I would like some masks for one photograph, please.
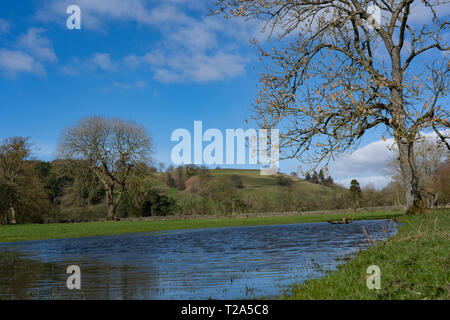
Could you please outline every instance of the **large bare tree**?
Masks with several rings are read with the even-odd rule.
[[[0,176],[6,183],[8,187],[8,190],[15,190],[17,187],[17,181],[26,160],[30,155],[30,146],[27,138],[19,137],[13,137],[4,140],[0,147]],[[15,192],[8,192],[8,199],[10,210],[10,224],[16,224],[17,222],[16,216],[17,198]]]
[[[59,152],[63,157],[71,159],[80,159],[88,161],[105,188],[108,211],[107,220],[117,220],[116,210],[125,187],[132,168],[139,163],[150,161],[151,151],[151,138],[145,129],[136,123],[123,120],[94,116],[84,118],[74,125],[63,132],[60,139],[59,148]]]
[[[423,205],[419,189],[418,177],[414,170],[414,143],[424,129],[434,130],[449,148],[444,129],[449,127],[449,110],[443,99],[448,93],[449,59],[448,32],[449,22],[439,17],[439,12],[448,12],[449,1],[405,0],[233,0],[217,0],[216,14],[262,20],[266,33],[279,35],[278,42],[260,44],[255,41],[265,68],[261,81],[261,89],[253,105],[254,117],[260,126],[267,128],[280,127],[280,146],[283,151],[283,158],[296,157],[302,161],[327,164],[330,159],[353,151],[358,145],[362,136],[376,128],[381,128],[386,131],[385,135],[393,136],[399,150],[399,161],[405,185],[405,194],[409,213],[422,211]]]

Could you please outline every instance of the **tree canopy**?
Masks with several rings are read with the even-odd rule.
[[[79,122],[62,133],[59,146],[59,152],[63,157],[71,159],[79,159],[88,161],[100,180],[104,184],[106,192],[108,207],[108,219],[116,219],[116,210],[125,187],[132,168],[142,162],[147,163],[150,159],[152,149],[150,137],[146,130],[141,126],[134,122],[130,122],[120,119],[116,119],[93,116],[81,119]],[[119,191],[115,190],[118,185]]]

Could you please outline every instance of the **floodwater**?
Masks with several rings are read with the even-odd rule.
[[[395,223],[384,220],[371,221],[359,221],[345,225],[333,225],[326,223],[312,223],[281,225],[185,230],[160,233],[146,233],[0,244],[0,299],[249,299],[255,297],[272,298],[281,293],[291,284],[322,276],[325,272],[333,270],[350,255],[368,247],[367,239],[362,230],[363,225],[373,239],[383,240],[395,234]],[[66,283],[69,276],[66,272],[69,265],[78,265],[81,270],[81,290],[68,290]]]

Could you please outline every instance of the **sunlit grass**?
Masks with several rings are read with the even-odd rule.
[[[331,272],[322,278],[309,280],[302,284],[293,285],[283,298],[288,299],[424,299],[450,299],[450,293],[450,209],[435,210],[423,215],[409,216],[403,216],[398,219],[403,224],[396,236],[359,253],[356,258],[345,264],[339,266],[337,271]],[[381,270],[381,290],[368,290],[366,283],[366,270],[371,265],[378,265]]]
[[[115,222],[99,222],[79,223],[57,224],[38,224],[16,225],[6,225],[0,226],[0,242],[14,242],[21,241],[79,237],[146,232],[186,229],[228,227],[285,224],[313,222],[323,222],[329,220],[339,220],[348,215],[344,214],[319,214],[315,215],[305,215],[247,218],[223,218],[215,219],[209,218],[192,220],[150,221],[129,222],[125,221]],[[398,216],[403,213],[390,210],[389,212],[371,212],[357,213],[354,219],[386,219]]]

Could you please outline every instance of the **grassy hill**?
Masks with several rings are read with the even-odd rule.
[[[227,179],[230,179],[233,175],[241,177],[244,187],[242,190],[243,194],[257,194],[269,196],[282,192],[294,192],[299,195],[308,193],[322,195],[328,195],[334,192],[336,190],[319,184],[311,183],[302,179],[290,177],[283,174],[267,176],[261,175],[259,170],[249,170],[227,169],[216,169],[210,171],[213,178],[218,183],[220,183]],[[292,184],[288,188],[279,184],[278,176],[283,176],[291,180]],[[335,186],[336,189],[341,187]]]
[[[302,179],[290,177],[283,174],[268,176],[261,175],[259,170],[219,169],[215,169],[189,178],[186,182],[186,189],[180,188],[176,191],[172,188],[171,193],[182,206],[184,213],[196,213],[188,208],[193,207],[202,213],[211,212],[226,215],[235,213],[256,212],[287,212],[313,210],[338,209],[345,209],[351,207],[351,200],[346,189],[338,185],[328,186],[310,183]]]
[[[277,177],[281,175],[285,176],[287,175],[282,174],[266,176],[260,174],[260,170],[251,170],[229,169],[215,169],[209,171],[212,177],[220,181],[220,179],[227,179],[234,175],[240,176],[242,178],[245,188],[264,188],[270,186],[279,186],[278,182]],[[324,186],[311,183],[299,178],[289,177],[296,186],[296,187],[300,187],[304,190],[315,191],[323,190],[327,190],[328,188]]]

